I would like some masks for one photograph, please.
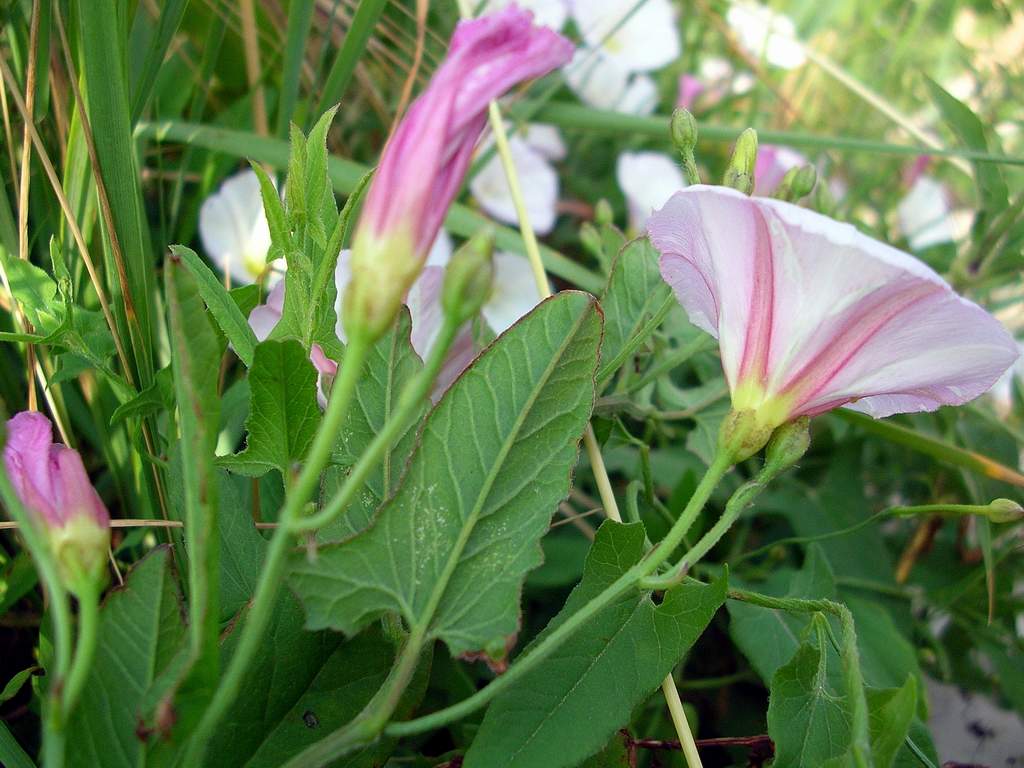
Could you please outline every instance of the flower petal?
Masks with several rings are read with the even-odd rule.
[[[650,215],[654,209],[659,208],[677,191],[685,187],[686,183],[677,163],[670,156],[656,152],[622,152],[617,160],[616,171],[617,181],[626,199],[629,210],[631,228],[639,231],[643,230]]]
[[[695,324],[719,336],[725,373],[732,387],[751,376],[771,396],[787,397],[794,415],[819,413],[844,404],[877,417],[965,402],[985,392],[1018,356],[1016,344],[1000,324],[980,307],[960,297],[930,268],[912,257],[864,235],[851,226],[785,202],[763,198],[747,198],[734,190],[696,185],[678,193],[649,222],[650,239],[662,253],[662,272]]]
[[[797,37],[794,24],[789,18],[759,3],[739,1],[733,3],[727,12],[726,21],[736,34],[739,42],[750,55],[758,59],[763,58],[771,65],[786,69],[792,69],[803,65],[807,58],[802,44]]]
[[[509,138],[509,149],[519,178],[527,213],[534,228],[539,234],[547,234],[553,227],[557,216],[556,207],[559,190],[559,182],[557,172],[544,157],[528,145],[521,137],[513,136]],[[474,198],[488,214],[505,223],[514,224],[518,222],[518,217],[500,157],[495,152],[470,182],[469,189]]]
[[[651,0],[639,5],[633,0],[572,0],[573,17],[587,46],[600,48],[622,68],[628,72],[650,71],[669,64],[678,58],[681,48],[675,10],[670,0]]]
[[[771,145],[762,145],[758,150],[755,168],[755,183],[754,194],[760,196],[771,196],[782,181],[788,171],[794,168],[807,164],[808,160],[805,156],[787,147]]]
[[[935,245],[954,241],[954,233],[949,217],[950,212],[949,193],[945,186],[930,176],[919,175],[916,179],[907,194],[900,202],[897,209],[900,231],[907,239],[912,249],[916,251]]]
[[[495,252],[494,257],[494,287],[490,298],[484,305],[481,312],[489,327],[497,334],[501,334],[536,306],[542,299],[537,289],[537,283],[528,259],[522,255],[505,252]]]
[[[253,170],[245,170],[227,178],[215,193],[205,200],[200,210],[199,233],[206,253],[210,260],[237,283],[245,284],[254,283],[266,267],[266,258],[271,244],[269,228],[264,211],[258,178]]]
[[[4,465],[9,478],[19,496],[27,506],[49,518],[54,518],[58,512],[56,494],[53,484],[53,468],[51,464],[51,450],[53,434],[50,420],[42,413],[25,411],[17,414],[6,422],[7,436],[3,451]]]
[[[486,0],[479,15],[481,15],[503,9],[514,3],[520,7],[533,13],[536,24],[548,27],[559,32],[564,25],[568,15],[568,8],[564,0]]]
[[[285,285],[284,281],[279,281],[271,291],[265,303],[257,306],[250,313],[248,320],[250,326],[256,336],[258,343],[267,339],[280,320],[283,314]]]

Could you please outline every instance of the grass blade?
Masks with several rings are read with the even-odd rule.
[[[320,100],[314,114],[318,115],[324,112],[328,106],[338,103],[345,92],[379,17],[387,3],[387,0],[362,0],[358,5],[347,33],[329,72],[321,94]]]

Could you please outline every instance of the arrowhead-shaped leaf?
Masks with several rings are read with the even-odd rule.
[[[567,291],[547,300],[503,335],[457,381],[424,423],[419,444],[399,491],[382,506],[371,528],[349,540],[322,548],[315,560],[300,556],[294,561],[292,584],[306,606],[309,628],[333,627],[351,635],[382,613],[398,612],[426,638],[442,638],[454,654],[500,647],[518,629],[520,592],[524,575],[541,562],[540,540],[559,501],[567,494],[580,439],[594,403],[593,379],[601,334],[601,317],[592,296]]]
[[[625,594],[580,628],[564,645],[492,703],[466,757],[465,768],[513,768],[574,766],[606,745],[616,731],[628,724],[632,711],[651,694],[702,633],[727,596],[726,579],[711,584],[687,583],[668,590],[659,606],[639,591]],[[584,576],[563,609],[537,639],[542,639],[639,561],[644,553],[645,532],[642,524],[603,523],[585,565]]]
[[[219,463],[237,474],[258,477],[275,468],[286,476],[291,465],[304,457],[315,434],[320,418],[316,397],[316,373],[302,345],[295,340],[265,341],[257,346],[249,376],[251,399],[249,416],[246,422],[248,433],[245,451],[220,459]]]

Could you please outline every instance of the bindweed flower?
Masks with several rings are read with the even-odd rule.
[[[54,443],[51,421],[39,412],[21,412],[6,422],[6,441],[3,452],[4,466],[16,493],[45,536],[57,565],[61,580],[68,589],[77,594],[100,583],[103,576],[110,539],[110,522],[109,513],[90,482],[78,452],[63,445]]]
[[[651,213],[665,203],[674,192],[686,185],[678,164],[670,157],[662,153],[645,151],[643,152],[624,152],[619,156],[616,166],[616,178],[626,200],[629,213],[630,228],[638,232],[642,232]]]
[[[897,217],[900,231],[906,238],[912,250],[917,251],[933,246],[954,241],[967,234],[970,224],[970,216],[964,221],[963,217],[954,215],[950,202],[951,196],[945,185],[928,175],[921,174],[916,176],[909,190],[899,203],[897,209]]]
[[[566,22],[568,15],[568,0],[485,0],[480,15],[496,12],[514,4],[534,14],[535,22],[539,25],[548,27],[556,31],[560,31]]]
[[[796,29],[791,19],[757,2],[750,2],[746,0],[734,0],[726,15],[726,20],[736,35],[739,43],[749,55],[759,60],[763,57],[765,61],[771,65],[785,69],[793,69],[803,65],[807,59],[803,46],[796,36]]]
[[[572,54],[572,44],[549,28],[533,26],[532,15],[513,6],[496,13],[457,25],[448,53],[427,88],[411,106],[386,145],[366,198],[353,243],[352,278],[343,302],[343,323],[348,336],[372,341],[386,331],[399,308],[401,301],[421,270],[449,206],[458,191],[487,118],[487,105],[517,83],[545,74],[567,62]]]
[[[722,57],[709,56],[702,58],[697,73],[685,73],[679,76],[677,90],[677,105],[692,111],[698,106],[705,109],[716,104],[729,95],[738,96],[749,92],[754,86],[756,81],[749,72],[736,72],[730,62]]]
[[[598,50],[580,49],[564,73],[566,83],[582,102],[597,109],[637,115],[648,115],[655,111],[658,103],[657,87],[651,77],[642,72],[632,72]]]
[[[536,232],[543,235],[549,233],[555,225],[559,192],[559,178],[553,162],[565,158],[566,149],[557,130],[549,126],[530,126],[524,135],[509,136],[509,150],[520,181],[527,214]],[[518,217],[500,156],[495,151],[468,184],[470,193],[486,212],[500,221],[511,224],[518,223]]]
[[[258,178],[253,170],[245,170],[228,178],[213,195],[206,199],[200,209],[199,232],[204,249],[210,260],[236,283],[251,284],[263,278],[270,286],[279,280],[285,267],[283,258],[269,265],[266,260],[272,243],[265,213]]]
[[[730,189],[700,185],[677,192],[648,222],[649,237],[661,254],[661,272],[695,325],[719,338],[723,368],[731,391],[733,410],[769,431],[800,416],[812,416],[843,406],[877,417],[961,404],[983,394],[1019,356],[1016,343],[997,320],[975,304],[957,295],[933,270],[911,256],[861,234],[853,227],[783,201],[747,196]]]
[[[634,0],[572,0],[573,19],[588,48],[598,50],[613,64],[624,72],[644,72],[658,69],[671,63],[679,57],[681,48],[675,9],[669,0],[648,0],[640,5]]]

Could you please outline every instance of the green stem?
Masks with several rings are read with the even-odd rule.
[[[594,616],[621,595],[635,588],[637,582],[651,573],[668,558],[679,545],[703,508],[714,489],[733,464],[732,458],[727,452],[720,450],[695,490],[682,514],[661,542],[642,560],[631,568],[605,590],[575,613],[548,635],[528,653],[513,664],[508,671],[475,694],[454,705],[414,720],[389,724],[385,730],[386,735],[398,737],[430,731],[467,715],[483,706],[535,668]]]
[[[18,523],[20,536],[33,560],[49,599],[50,616],[54,626],[54,673],[49,681],[43,730],[44,762],[46,768],[64,768],[64,717],[61,694],[71,663],[72,622],[67,593],[60,579],[55,561],[37,521],[23,506],[6,473],[0,469],[0,496],[11,518]]]
[[[350,405],[370,346],[366,340],[352,339],[348,345],[322,422],[300,473],[289,492],[279,517],[279,524],[270,541],[251,606],[242,626],[239,643],[212,699],[191,737],[184,761],[185,766],[200,765],[208,742],[219,722],[236,699],[244,677],[255,654],[260,647],[276,601],[286,568],[286,558],[293,524],[318,487],[321,472],[327,464]]]
[[[94,584],[81,590],[78,596],[79,610],[79,625],[78,636],[74,654],[63,695],[63,720],[67,721],[77,702],[87,680],[95,655],[97,645],[100,590]]]
[[[691,341],[663,357],[661,361],[653,365],[638,379],[629,385],[627,392],[631,393],[641,389],[677,367],[688,360],[696,354],[714,346],[713,338],[702,333]]]
[[[438,338],[432,347],[424,366],[402,391],[394,413],[357,461],[342,487],[326,506],[315,515],[293,521],[290,529],[294,531],[307,531],[319,529],[327,525],[346,509],[356,495],[361,491],[368,476],[377,466],[385,454],[408,426],[408,422],[429,394],[446,359],[448,351],[458,332],[459,325],[446,315]]]

